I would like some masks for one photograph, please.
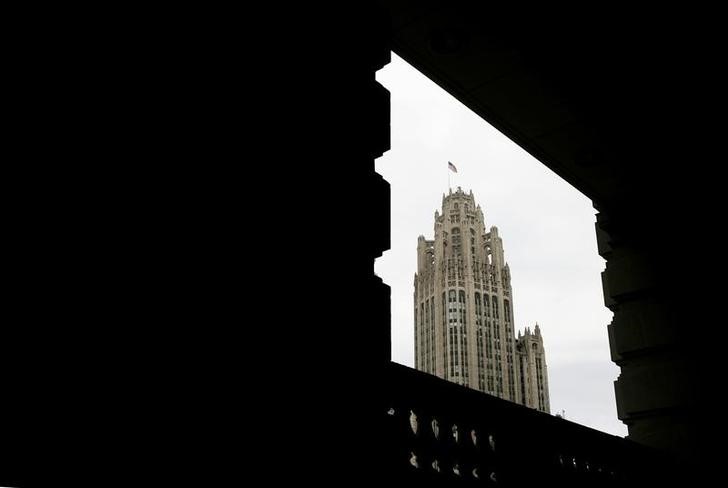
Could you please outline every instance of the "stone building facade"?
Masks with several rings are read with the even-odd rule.
[[[513,299],[510,270],[504,258],[503,243],[495,225],[487,233],[482,208],[476,204],[472,192],[466,193],[460,187],[442,198],[442,214],[435,212],[434,241],[419,235],[417,247],[417,271],[414,279],[415,365],[416,369],[483,392],[546,412],[550,411],[545,353],[540,329],[537,324],[533,332],[528,328],[516,338],[513,317]]]
[[[520,394],[518,403],[549,413],[550,405],[546,361],[543,340],[537,323],[532,333],[528,326],[523,334],[519,331],[516,341],[516,355],[518,363],[516,367],[518,372],[520,387]]]

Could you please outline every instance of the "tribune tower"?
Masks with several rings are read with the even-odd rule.
[[[417,369],[480,391],[547,412],[550,410],[545,356],[542,337],[538,325],[532,333],[528,328],[525,335],[515,336],[510,268],[504,259],[503,242],[494,225],[487,233],[482,208],[476,204],[472,192],[466,194],[459,188],[442,198],[442,213],[435,211],[434,240],[427,240],[422,235],[417,240],[417,270],[414,281],[415,365]]]

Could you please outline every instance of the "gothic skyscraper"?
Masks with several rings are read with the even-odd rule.
[[[417,270],[414,281],[415,349],[415,365],[417,369],[490,394],[546,412],[550,410],[545,356],[540,329],[537,324],[533,332],[529,328],[515,337],[510,269],[504,258],[503,243],[494,225],[487,233],[482,209],[475,202],[472,191],[467,194],[459,189],[442,197],[442,214],[435,211],[434,240],[426,240],[423,235],[418,238],[417,253]]]

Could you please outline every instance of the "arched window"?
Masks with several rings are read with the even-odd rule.
[[[460,229],[456,227],[452,229],[452,239],[453,251],[456,255],[461,253],[461,238]]]
[[[425,363],[424,367],[424,371],[429,372],[429,360],[431,353],[430,332],[429,334],[430,328],[429,318],[430,306],[429,299],[425,299],[424,318],[424,359]]]
[[[447,330],[448,332],[447,322],[446,294],[443,290],[441,297],[442,321],[442,334],[443,344],[447,345]],[[447,353],[447,347],[443,347],[443,363],[445,371],[446,377],[450,371]]]
[[[430,366],[430,370],[434,375],[435,369],[435,331],[435,297],[433,296],[430,302],[430,332],[431,352],[430,359],[431,363]]]

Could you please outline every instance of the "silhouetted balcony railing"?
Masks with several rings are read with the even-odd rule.
[[[387,438],[385,442],[389,473],[401,480],[469,484],[475,486],[529,486],[525,483],[537,483],[541,486],[631,486],[645,482],[651,485],[666,477],[665,466],[669,461],[667,456],[633,442],[592,429],[445,381],[433,376],[393,363],[389,366],[387,386],[384,397],[388,403],[381,412]]]

